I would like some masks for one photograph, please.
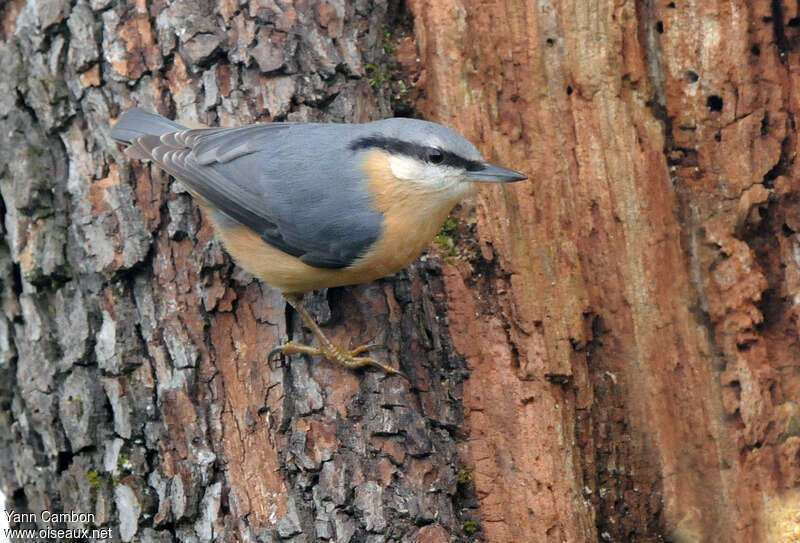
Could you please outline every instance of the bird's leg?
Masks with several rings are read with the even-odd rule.
[[[302,318],[319,342],[320,347],[314,347],[295,343],[290,341],[272,350],[269,355],[269,360],[280,351],[285,355],[302,354],[322,357],[349,369],[353,369],[371,365],[379,368],[391,375],[395,374],[408,379],[406,375],[392,367],[369,357],[358,356],[377,345],[363,345],[351,350],[343,350],[333,344],[316,323],[310,314],[302,304],[302,297],[294,294],[285,294],[286,300]]]

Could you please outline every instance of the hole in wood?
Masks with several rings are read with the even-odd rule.
[[[718,112],[722,111],[723,107],[723,100],[720,96],[714,95],[710,95],[707,100],[707,106],[710,112]]]

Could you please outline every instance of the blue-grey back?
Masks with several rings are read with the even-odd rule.
[[[251,229],[273,246],[299,258],[310,265],[325,268],[340,268],[348,266],[365,253],[380,238],[383,220],[370,193],[363,162],[368,149],[352,144],[362,138],[379,138],[413,142],[418,145],[440,147],[471,160],[481,160],[480,154],[470,142],[447,127],[425,121],[396,118],[363,124],[271,123],[234,128],[187,129],[156,114],[139,109],[124,112],[112,130],[112,138],[131,145],[133,156],[150,158],[176,177],[220,212]]]
[[[249,194],[253,198],[251,206],[277,227],[278,233],[267,232],[265,239],[272,244],[314,266],[335,268],[347,266],[369,249],[381,233],[383,217],[375,208],[363,167],[363,151],[349,150],[348,145],[358,125],[312,124],[295,124],[272,130],[266,129],[249,134],[250,140],[258,140],[258,149],[224,162],[215,160],[207,165]],[[197,154],[208,160],[208,147],[196,149]]]

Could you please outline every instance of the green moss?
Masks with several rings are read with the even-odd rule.
[[[453,239],[447,236],[442,235],[438,235],[434,238],[434,242],[445,252],[452,257],[458,257],[459,253],[456,247]]]
[[[391,82],[392,76],[390,68],[385,64],[366,64],[369,85],[374,88],[385,86]]]
[[[391,56],[395,55],[397,49],[392,39],[392,35],[390,30],[384,28],[382,46],[384,54]]]
[[[452,236],[457,232],[458,226],[458,221],[453,217],[449,217],[442,226],[440,230],[440,235],[447,235]]]
[[[461,468],[457,473],[457,479],[458,483],[464,485],[470,483],[472,479],[472,473],[474,470],[474,468]]]
[[[454,237],[458,231],[458,222],[454,217],[449,217],[442,226],[438,235],[434,239],[435,243],[452,257],[456,257],[460,256]]]
[[[459,243],[460,232],[466,231],[469,232],[474,224],[474,218],[471,223],[469,219],[464,221],[463,225],[455,217],[449,217],[442,226],[438,235],[434,238],[434,242],[448,255],[444,261],[450,264],[456,264],[452,259],[457,259],[463,261],[468,261],[473,260],[476,256],[475,251],[467,245]]]
[[[94,470],[87,473],[87,478],[90,485],[93,489],[99,488],[101,484],[100,477],[98,471]]]
[[[479,523],[475,520],[467,520],[462,525],[462,529],[466,534],[471,535],[475,534],[480,528]]]
[[[121,470],[131,471],[132,467],[132,465],[129,459],[124,455],[120,455],[118,462],[118,468]]]
[[[394,58],[397,52],[397,45],[391,30],[387,28],[382,31],[381,50],[380,59],[366,65],[367,76],[369,84],[374,88],[383,90],[389,94],[395,111],[405,111],[414,109],[410,99],[409,92],[413,86],[410,82],[404,79],[402,67],[398,61]]]

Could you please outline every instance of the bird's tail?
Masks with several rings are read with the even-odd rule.
[[[119,118],[116,124],[112,127],[111,136],[116,142],[128,145],[136,138],[141,136],[148,135],[160,136],[169,133],[185,129],[185,126],[170,120],[160,115],[138,108],[134,108],[123,113]]]
[[[138,108],[134,108],[123,113],[111,130],[111,136],[116,142],[131,146],[125,151],[128,156],[141,160],[148,160],[152,158],[151,153],[154,146],[159,144],[159,139],[162,135],[186,129],[185,126],[170,120],[160,115]]]

